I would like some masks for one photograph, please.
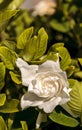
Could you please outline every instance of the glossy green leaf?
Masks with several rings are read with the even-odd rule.
[[[4,87],[5,83],[5,67],[3,63],[4,62],[0,62],[0,90]]]
[[[2,23],[8,20],[15,15],[16,15],[16,13],[20,10],[6,10],[1,12],[0,13],[0,23]]]
[[[0,49],[0,56],[5,65],[8,69],[13,70],[14,68],[15,63],[17,56],[15,52],[11,50],[4,46],[1,46]]]
[[[4,105],[0,107],[0,112],[5,113],[12,113],[20,111],[18,109],[18,107],[19,101],[16,99],[11,99],[13,100],[6,101]]]
[[[70,93],[70,102],[69,100],[68,104],[70,108],[73,112],[75,115],[76,116],[81,117],[82,113],[82,82],[76,81],[78,80],[71,79],[69,80],[70,86],[72,89],[72,91]]]
[[[28,130],[28,127],[26,122],[25,121],[21,121],[22,129],[23,130]]]
[[[12,80],[17,84],[21,84],[20,76],[17,74],[11,71],[9,73],[10,75]]]
[[[76,119],[75,119],[66,115],[63,113],[62,112],[58,113],[55,111],[53,111],[49,116],[49,117],[52,121],[62,125],[71,127],[75,127],[80,124],[79,123]]]
[[[38,36],[35,36],[33,37],[28,41],[26,46],[24,50],[23,51],[23,58],[27,61],[36,60],[42,56],[43,56],[44,52],[45,53],[47,46],[48,35],[47,34],[45,30],[43,29],[45,28],[41,28],[38,33]]]
[[[3,106],[5,104],[6,98],[6,94],[2,94],[4,93],[0,94],[0,106]]]
[[[5,122],[1,116],[0,117],[0,130],[8,130]]]
[[[19,36],[17,40],[17,48],[20,49],[24,49],[26,45],[27,43],[28,45],[28,42],[30,39],[33,33],[33,27],[32,27],[25,29]]]
[[[58,51],[59,55],[61,58],[61,67],[64,71],[68,66],[68,64],[69,66],[71,62],[71,58],[70,55],[68,51],[65,47],[59,47],[55,49]]]

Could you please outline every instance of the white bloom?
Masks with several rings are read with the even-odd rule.
[[[61,105],[66,103],[70,100],[69,91],[70,93],[70,88],[68,88],[69,85],[67,80],[66,73],[60,69],[59,61],[53,62],[55,61],[48,60],[42,64],[40,65],[30,65],[24,61],[20,58],[18,58],[16,62],[16,64],[20,70],[21,72],[22,79],[22,83],[23,85],[28,87],[28,89],[27,93],[24,94],[21,99],[21,105],[22,109],[29,108],[27,107],[34,106],[32,107],[38,106],[39,109],[43,109],[44,112],[48,113],[52,112],[57,105]]]
[[[20,8],[24,8],[25,10],[25,8],[29,10],[33,10],[32,15],[35,16],[40,15],[38,16],[48,15],[52,15],[55,11],[55,9],[57,5],[56,4],[56,0],[33,0],[35,1],[32,0],[28,1],[30,0],[25,0],[25,1],[21,6]]]

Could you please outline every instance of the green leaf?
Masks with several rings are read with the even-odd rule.
[[[0,49],[0,56],[5,65],[8,69],[13,70],[15,65],[15,62],[17,58],[17,56],[15,52],[7,48],[8,47],[1,46]]]
[[[0,108],[0,112],[3,113],[11,113],[18,112],[19,111],[17,107],[18,107],[19,101],[16,99],[11,99],[13,100],[9,100],[5,102],[4,106],[1,106]]]
[[[17,74],[11,71],[9,73],[10,75],[12,80],[17,84],[21,84],[20,76]]]
[[[7,128],[5,122],[1,116],[0,117],[0,130],[7,130]]]
[[[28,130],[28,127],[26,122],[25,121],[21,121],[22,129],[23,130]]]
[[[78,58],[78,60],[82,67],[82,58]]]
[[[17,40],[17,48],[20,49],[24,49],[27,43],[28,43],[28,39],[29,41],[33,33],[33,27],[31,27],[26,29],[20,34],[20,35]]]
[[[62,23],[55,20],[53,20],[50,22],[50,26],[54,29],[61,32],[65,33],[69,31],[70,31],[70,27],[69,22],[64,22]]]
[[[75,119],[66,115],[63,113],[62,112],[58,113],[55,111],[53,111],[49,116],[50,119],[55,122],[62,125],[72,127],[77,127],[75,126],[79,125],[79,122]]]
[[[41,28],[38,33],[38,36],[35,36],[31,38],[28,42],[28,43],[23,51],[23,58],[27,61],[36,60],[42,56],[43,56],[43,55],[45,52],[47,48],[47,44],[48,36],[45,30],[43,29],[45,28]]]
[[[5,103],[6,99],[6,95],[4,94],[0,94],[0,106],[3,106]]]
[[[78,80],[71,79],[69,80],[70,86],[72,89],[72,91],[70,93],[70,102],[69,100],[68,104],[70,108],[73,112],[75,115],[76,116],[81,117],[82,115],[82,82],[76,81]]]
[[[82,71],[80,71],[75,73],[74,72],[74,77],[77,78],[78,78],[82,79]]]
[[[5,83],[5,79],[4,81],[5,77],[5,67],[3,63],[4,62],[0,62],[0,90],[4,87]]]
[[[67,70],[65,69],[70,65],[71,61],[71,58],[69,53],[65,47],[59,47],[55,49],[58,51],[59,55],[61,58],[61,67],[63,70]]]
[[[20,10],[6,10],[1,12],[0,13],[0,23],[6,22],[8,20],[15,15],[16,15],[16,13]]]

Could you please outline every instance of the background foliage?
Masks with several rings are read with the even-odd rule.
[[[58,51],[60,58],[60,62],[61,68],[67,72],[68,79],[70,84],[70,87],[74,90],[70,93],[71,97],[71,101],[68,104],[70,108],[76,117],[70,114],[69,109],[68,112],[59,106],[48,116],[48,122],[41,124],[42,130],[50,130],[48,129],[57,130],[80,130],[82,129],[81,125],[82,121],[82,16],[82,0],[57,0],[57,8],[55,13],[51,16],[44,16],[40,17],[40,16],[33,17],[30,11],[20,9],[20,5],[24,0],[1,0],[0,3],[0,130],[31,130],[35,129],[35,123],[37,118],[38,112],[36,108],[30,108],[26,110],[22,111],[20,107],[20,100],[22,95],[26,92],[26,88],[21,84],[21,76],[19,71],[16,66],[15,62],[18,57],[22,57],[25,60],[30,64],[40,64],[48,59],[57,60],[56,54]]]

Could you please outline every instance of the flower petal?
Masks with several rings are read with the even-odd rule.
[[[53,98],[52,99],[48,101],[43,103],[44,104],[39,105],[39,108],[44,110],[44,112],[49,113],[51,113],[54,109],[60,102],[61,101],[61,97],[56,97],[58,98],[55,97]]]
[[[18,58],[16,62],[17,67],[18,67],[21,72],[22,79],[22,83],[24,86],[28,86],[29,82],[32,80],[33,80],[37,70],[38,70],[38,65],[30,65],[26,62],[24,61],[20,58]]]
[[[53,72],[51,71],[58,72],[62,72],[61,68],[60,70],[59,60],[55,62],[51,60],[47,60],[47,61],[40,65],[39,66],[39,72],[44,72],[49,71]]]
[[[40,98],[36,95],[32,93],[27,93],[23,95],[21,99],[21,105],[22,109],[25,109],[31,106],[33,107],[43,104],[43,98]]]

